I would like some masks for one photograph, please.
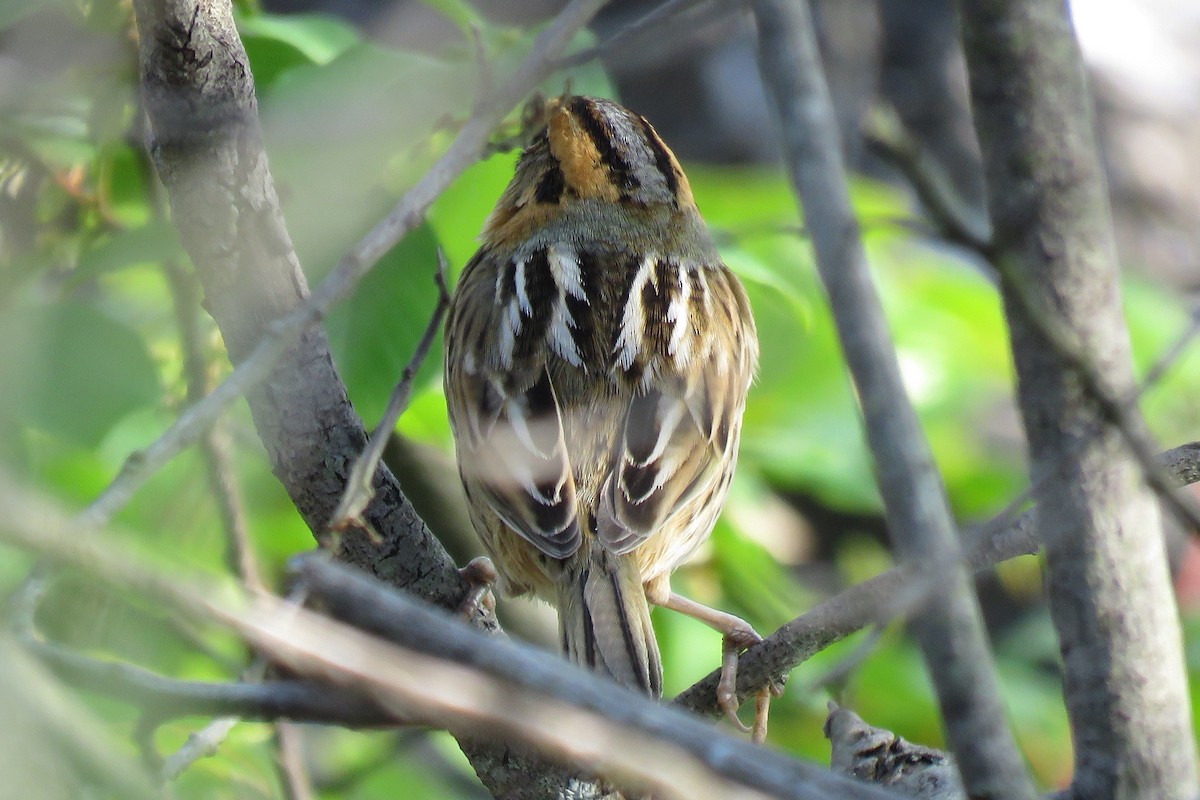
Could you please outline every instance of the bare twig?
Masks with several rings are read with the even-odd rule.
[[[26,797],[98,795],[144,800],[161,797],[148,773],[122,748],[114,746],[107,731],[91,712],[62,690],[61,685],[7,635],[0,631],[0,644],[5,656],[0,661],[0,713],[4,721],[0,742],[4,748],[4,793],[11,796]],[[46,786],[47,777],[55,779],[52,785]]]
[[[3,540],[90,573],[105,582],[142,592],[199,621],[215,621],[236,631],[271,660],[300,675],[368,695],[393,713],[427,720],[454,733],[524,741],[585,768],[596,769],[620,783],[667,798],[855,798],[885,798],[889,795],[722,733],[697,719],[653,702],[549,654],[478,631],[453,616],[394,591],[356,571],[313,555],[300,563],[300,577],[336,614],[354,617],[369,630],[388,634],[385,641],[262,592],[243,602],[231,602],[221,593],[198,589],[196,582],[149,568],[119,546],[96,537],[77,537],[66,514],[21,490],[0,473],[0,505],[12,509],[0,531]]]
[[[439,297],[431,318],[409,362],[404,369],[391,395],[384,415],[372,433],[367,446],[357,459],[346,482],[346,489],[329,525],[332,530],[342,530],[348,525],[363,525],[360,515],[374,496],[373,478],[389,438],[410,400],[413,382],[440,328],[441,322],[451,300],[446,280],[447,264],[444,254],[439,251],[438,266],[435,276]]]
[[[285,722],[276,724],[274,740],[276,752],[277,765],[284,791],[284,800],[312,800],[315,796],[308,770],[304,758],[304,741],[301,727]]]
[[[35,640],[23,640],[22,645],[65,682],[79,689],[111,697],[136,706],[144,711],[143,727],[151,730],[169,720],[189,716],[227,717],[263,721],[288,720],[339,725],[350,728],[371,728],[401,724],[406,722],[362,695],[316,682],[292,679],[261,682],[256,680],[227,683],[213,683],[172,679],[127,663],[108,661],[86,656],[56,645]]]
[[[218,419],[201,438],[200,446],[207,468],[208,476],[226,538],[230,568],[249,588],[256,590],[265,589],[249,532],[242,500],[236,481],[229,438]],[[170,261],[164,267],[171,290],[175,314],[179,327],[184,373],[187,387],[186,398],[189,406],[202,401],[209,389],[209,364],[205,357],[199,316],[200,296],[194,279],[178,262]],[[174,780],[197,760],[214,755],[239,720],[237,716],[225,716],[212,721],[202,729],[191,734],[178,750],[163,760],[159,771],[164,781]],[[302,764],[294,764],[295,769],[279,771],[281,779],[286,788],[294,781],[305,783]],[[243,680],[261,680],[265,670],[261,661],[246,669]],[[152,745],[152,736],[146,735],[146,745]]]
[[[226,716],[214,720],[200,729],[189,734],[184,744],[164,760],[160,771],[164,781],[174,780],[198,760],[216,755],[231,731],[242,719],[237,716]]]
[[[779,629],[741,657],[738,672],[738,699],[743,701],[782,677],[823,649],[870,625],[885,624],[909,609],[897,605],[897,598],[911,596],[914,588],[928,584],[929,576],[903,565],[847,589],[819,604]],[[1036,553],[1041,546],[1036,526],[1036,506],[1018,514],[1005,525],[984,525],[985,533],[964,553],[971,570],[983,571],[1011,558]],[[1200,442],[1193,442],[1168,450],[1159,456],[1159,462],[1179,486],[1200,483]],[[720,672],[714,671],[675,698],[676,703],[692,711],[712,717],[721,715],[714,698]],[[944,570],[949,557],[932,561],[933,570]]]
[[[1128,397],[1121,397],[1099,373],[1078,338],[1059,321],[1049,308],[1044,308],[1024,281],[1010,279],[1012,293],[1023,305],[1027,314],[1043,335],[1081,376],[1087,389],[1103,411],[1103,419],[1094,431],[1099,434],[1105,421],[1117,427],[1141,465],[1147,481],[1183,523],[1192,529],[1200,529],[1200,508],[1186,496],[1170,491],[1170,485],[1155,463],[1156,451],[1137,412],[1137,402],[1147,389],[1155,384],[1166,369],[1200,330],[1200,308],[1193,312],[1190,326],[1147,375],[1139,390]],[[936,165],[924,156],[918,143],[892,113],[881,110],[874,115],[867,143],[900,171],[913,187],[940,236],[947,241],[965,247],[984,259],[998,274],[1005,274],[1006,264],[991,239],[986,220],[977,221],[938,172]]]
[[[235,480],[230,441],[219,420],[215,420],[213,426],[201,436],[199,444],[206,465],[209,483],[216,501],[220,519],[225,532],[231,570],[252,587],[263,588],[256,558],[246,522],[244,504]],[[210,378],[209,363],[206,357],[199,314],[200,296],[195,280],[181,264],[172,260],[163,265],[171,293],[179,334],[186,387],[186,402],[190,406],[200,402],[208,394]]]
[[[938,164],[923,151],[920,143],[903,124],[895,110],[889,106],[879,106],[868,115],[865,133],[867,148],[898,170],[909,183],[942,238],[981,254],[985,253],[991,242],[990,224],[985,215],[981,217],[973,212],[957,195],[953,185],[943,173]]]
[[[811,696],[820,690],[842,684],[855,671],[875,652],[886,628],[883,624],[876,624],[853,650],[824,672],[804,682],[799,687],[789,682],[789,688],[803,696]],[[895,616],[902,617],[906,614],[902,611]]]
[[[918,420],[905,391],[893,345],[869,271],[861,237],[850,202],[836,121],[825,83],[807,3],[760,0],[754,4],[758,32],[760,70],[781,124],[785,156],[802,205],[848,366],[855,383],[895,549],[905,562],[916,567],[951,554],[955,564],[959,542],[942,483]],[[1004,717],[997,680],[974,591],[965,569],[957,564],[933,581],[932,601],[911,621],[937,690],[949,738],[971,794],[999,798],[1032,798],[1036,793]]]
[[[1200,510],[1186,494],[1176,493],[1156,462],[1156,450],[1135,403],[1127,403],[1099,370],[1094,360],[1077,336],[1049,306],[1034,293],[1028,281],[1015,273],[1009,259],[996,253],[993,262],[1006,280],[1010,295],[1020,303],[1028,319],[1057,353],[1077,375],[1101,412],[1097,433],[1101,432],[1106,422],[1120,432],[1130,452],[1140,465],[1144,479],[1164,503],[1189,529],[1200,530]],[[1198,329],[1194,323],[1185,335],[1189,337]]]
[[[554,69],[569,69],[613,53],[617,49],[634,42],[639,37],[660,33],[662,29],[669,25],[673,36],[678,36],[681,26],[696,26],[710,22],[723,15],[741,13],[741,9],[733,4],[715,3],[710,0],[666,0],[618,30],[598,44],[574,54],[558,59]]]

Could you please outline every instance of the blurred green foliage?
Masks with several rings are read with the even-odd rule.
[[[97,496],[129,453],[156,439],[182,407],[186,386],[176,310],[163,264],[186,264],[143,149],[129,9],[116,0],[85,3],[9,3],[0,12],[0,29],[29,67],[0,109],[0,457],[30,484],[76,508]],[[695,194],[729,264],[742,276],[755,307],[763,353],[761,373],[747,408],[740,471],[726,514],[700,560],[680,571],[676,587],[703,602],[731,610],[767,632],[820,600],[832,583],[861,580],[890,564],[882,544],[851,529],[819,567],[821,590],[796,577],[814,548],[813,533],[795,498],[862,519],[880,510],[852,392],[790,189],[780,171],[687,165]],[[340,21],[318,16],[275,17],[246,7],[239,22],[257,83],[268,152],[298,252],[314,283],[441,153],[477,95],[528,51],[532,34],[486,23],[461,1],[431,1],[470,36],[441,58],[380,47]],[[969,258],[913,233],[908,201],[893,188],[860,180],[853,190],[906,380],[931,440],[953,504],[965,522],[980,521],[1018,493],[1025,479],[1003,317],[993,283]],[[378,418],[435,302],[433,276],[440,248],[456,275],[474,250],[483,221],[511,174],[515,153],[477,163],[437,201],[424,224],[386,256],[328,321],[332,346],[353,400],[369,427]],[[137,598],[98,589],[83,576],[67,576],[41,612],[45,630],[65,642],[181,677],[220,680],[234,677],[246,660],[241,644],[218,632],[190,630]],[[445,735],[320,731],[310,733],[314,777],[323,798],[471,797],[469,770]],[[204,571],[230,581],[225,538],[201,457],[187,452],[158,474],[119,517],[133,548],[166,571]],[[1045,614],[1034,612],[996,643],[1009,712],[1030,761],[1049,787],[1067,779],[1069,740],[1054,671],[1056,648]],[[938,712],[917,651],[901,629],[892,628],[833,691],[870,721],[922,742],[939,743]],[[311,537],[266,466],[247,414],[239,405],[227,420],[254,547],[272,581],[290,555],[313,546]],[[242,724],[214,756],[195,764],[176,784],[177,797],[279,797],[269,726]],[[801,755],[827,760],[821,726],[830,689],[811,682],[858,651],[858,636],[802,666],[772,717],[772,741]],[[1193,346],[1144,400],[1150,425],[1166,444],[1195,439],[1200,428],[1200,351]],[[1188,324],[1188,310],[1173,293],[1130,277],[1125,295],[1138,368],[1145,370]],[[718,636],[690,619],[658,611],[668,691],[680,691],[718,665]],[[445,449],[450,446],[436,352],[421,371],[412,405],[398,427],[405,436]],[[548,80],[544,90],[613,94],[602,70],[592,64]],[[115,743],[132,752],[130,708],[93,697]],[[229,371],[215,326],[202,314],[202,353],[213,382]],[[0,594],[19,584],[32,559],[7,550],[0,560]],[[168,753],[207,721],[190,718],[163,727],[155,741]],[[1036,593],[1037,561],[1028,558],[1005,568],[1010,583]],[[1200,669],[1193,635],[1188,664]],[[492,68],[480,72],[477,46]]]

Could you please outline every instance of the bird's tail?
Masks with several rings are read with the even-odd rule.
[[[563,564],[564,572],[558,582],[558,606],[560,637],[564,653],[569,660],[609,676],[618,683],[656,698],[662,694],[662,670],[661,659],[638,566],[630,556],[613,554],[597,543],[592,543],[590,549],[587,544]]]

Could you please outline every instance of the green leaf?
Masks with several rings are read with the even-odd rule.
[[[1153,365],[1176,346],[1192,323],[1184,298],[1144,280],[1127,279],[1122,286],[1125,310],[1139,379],[1143,379]],[[1195,439],[1200,428],[1200,404],[1195,403],[1200,394],[1200,339],[1194,335],[1188,346],[1175,353],[1175,359],[1161,379],[1147,390],[1142,402],[1143,411],[1153,432],[1171,446],[1183,440]]]
[[[261,91],[275,82],[279,75],[291,68],[303,65],[322,65],[327,64],[360,42],[359,33],[346,23],[333,17],[317,14],[278,15],[265,14],[239,15],[238,28],[251,63],[257,91]]]
[[[113,148],[100,160],[98,167],[103,193],[102,197],[111,220],[121,227],[137,227],[146,224],[154,214],[153,199],[148,190],[147,181],[151,176],[150,167],[143,154],[123,144]]]
[[[87,280],[122,269],[145,264],[158,264],[168,260],[187,258],[175,228],[166,220],[155,220],[141,227],[117,231],[98,240],[81,255],[74,277],[78,280]]]
[[[47,306],[20,308],[0,312],[0,339],[9,344],[0,354],[0,385],[5,386],[5,398],[0,403],[0,414],[93,447],[115,423],[131,411],[157,403],[161,394],[156,369],[141,338],[130,328],[81,303],[64,302]]]
[[[437,240],[427,225],[412,232],[382,259],[359,285],[353,297],[339,305],[328,317],[327,327],[333,352],[355,406],[370,429],[382,415],[393,387],[399,379],[431,317],[437,301],[437,291],[434,279],[437,263]],[[438,375],[440,370],[440,344],[435,344],[413,383],[417,390]]]
[[[285,72],[261,97],[263,122],[272,167],[298,255],[311,276],[338,261],[358,234],[379,220],[411,175],[421,174],[441,143],[429,141],[436,123],[464,107],[463,98],[471,96],[469,71],[462,65],[360,43],[348,49],[328,64],[300,66]]]
[[[423,4],[440,13],[450,20],[466,35],[472,35],[472,30],[481,30],[490,27],[487,22],[472,5],[462,0],[420,0]]]

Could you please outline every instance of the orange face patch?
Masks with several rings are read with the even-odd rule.
[[[552,112],[548,126],[548,137],[551,153],[559,163],[563,173],[565,183],[579,198],[595,198],[616,202],[621,194],[614,184],[609,170],[602,162],[600,154],[591,138],[585,132],[576,116],[563,105]]]

